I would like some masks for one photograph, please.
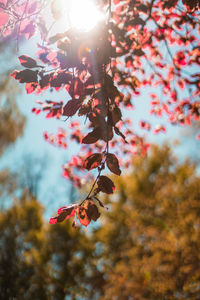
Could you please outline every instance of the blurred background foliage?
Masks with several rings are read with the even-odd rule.
[[[110,209],[102,212],[101,226],[84,232],[82,228],[73,229],[69,220],[61,224],[51,225],[42,217],[43,209],[32,191],[25,186],[20,185],[21,193],[13,198],[13,203],[9,208],[0,210],[0,291],[1,299],[61,300],[68,299],[126,299],[199,299],[200,291],[200,241],[199,237],[200,221],[200,179],[196,172],[196,165],[188,160],[181,164],[175,159],[168,146],[159,147],[153,146],[150,154],[145,158],[134,158],[132,172],[117,179],[117,195],[104,200]],[[8,181],[18,184],[17,176],[7,174],[8,180],[1,181],[1,189],[9,191]]]
[[[2,59],[1,63],[0,78],[0,155],[2,155],[3,151],[11,144],[15,142],[18,137],[23,135],[23,132],[25,124],[25,117],[21,113],[17,105],[16,100],[17,97],[20,93],[20,89],[18,85],[14,82],[10,76],[11,72],[11,68],[13,67],[12,60],[12,56],[13,58],[15,52],[15,48],[11,47],[9,39],[2,39],[0,43],[0,52]]]

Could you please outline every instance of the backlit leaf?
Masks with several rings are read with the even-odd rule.
[[[20,60],[21,65],[27,68],[33,68],[37,67],[37,62],[33,59],[30,57],[26,55],[23,55],[19,57],[19,62]]]
[[[49,222],[50,224],[54,224],[62,222],[65,220],[66,220],[75,215],[75,209],[77,205],[68,205],[70,206],[65,206],[60,208],[58,211],[58,215],[55,217],[50,218]]]
[[[112,121],[113,125],[114,125],[121,120],[122,114],[121,115],[121,111],[117,106],[112,110],[111,115],[112,113]]]
[[[80,205],[77,209],[77,216],[81,224],[85,226],[88,226],[91,220],[90,219],[87,214],[85,207],[81,206]]]
[[[107,167],[108,167],[110,171],[119,176],[121,173],[121,171],[119,167],[119,163],[117,158],[114,154],[108,153],[106,157],[106,161]]]
[[[77,99],[72,99],[71,101],[70,99],[64,107],[63,110],[63,115],[66,116],[72,116],[77,112],[81,105],[82,101],[83,100]]]
[[[100,128],[102,129],[101,132],[101,139],[105,141],[105,142],[110,141],[113,137],[113,130],[111,125],[109,125],[104,128]]]
[[[98,141],[101,137],[101,128],[99,127],[95,127],[93,131],[89,133],[83,138],[82,143],[85,144],[92,144]]]
[[[97,207],[94,203],[93,201],[89,200],[87,200],[84,204],[84,206],[86,210],[87,215],[90,220],[96,221],[100,216],[100,214]]]
[[[115,133],[120,136],[122,137],[125,142],[125,143],[129,143],[126,141],[126,138],[124,134],[118,129],[119,128],[115,126],[114,129]]]
[[[102,154],[98,153],[95,153],[86,158],[85,162],[84,163],[84,168],[87,168],[85,169],[90,170],[98,167],[100,164],[102,160]]]
[[[27,69],[26,69],[22,71],[17,72],[19,71],[15,71],[10,75],[21,83],[27,83],[34,82],[38,82],[37,76],[38,72],[39,71],[34,71]]]
[[[114,184],[112,180],[106,176],[100,176],[97,182],[98,187],[103,193],[112,194],[114,192],[115,188]]]

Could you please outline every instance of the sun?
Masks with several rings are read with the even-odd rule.
[[[76,28],[80,30],[88,31],[92,29],[98,22],[102,20],[104,16],[102,12],[95,6],[94,1],[90,0],[72,0],[71,7],[69,15],[71,24],[71,26]]]
[[[101,10],[95,5],[95,1],[91,0],[60,0],[59,6],[62,11],[62,20],[60,20],[65,26],[74,28],[80,31],[89,31],[94,28],[97,24],[105,18],[105,16]]]

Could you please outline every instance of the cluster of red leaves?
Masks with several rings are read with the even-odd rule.
[[[117,175],[121,174],[120,165],[128,166],[130,154],[136,154],[145,155],[149,147],[147,143],[131,129],[131,123],[122,119],[122,108],[134,108],[133,100],[147,88],[156,88],[156,92],[151,94],[150,113],[159,118],[166,116],[172,124],[189,124],[193,121],[198,121],[200,114],[199,96],[200,78],[194,68],[200,64],[200,53],[198,36],[200,32],[198,7],[200,2],[196,0],[182,0],[183,6],[179,5],[178,0],[146,0],[129,0],[125,1],[113,0],[112,11],[109,21],[105,24],[99,24],[93,31],[81,33],[70,29],[47,38],[45,22],[38,21],[29,16],[31,12],[37,14],[38,1],[30,1],[21,9],[24,19],[20,14],[19,31],[21,35],[24,20],[30,22],[23,33],[29,36],[34,32],[33,27],[38,26],[43,40],[46,32],[46,43],[38,46],[38,61],[26,55],[19,56],[19,61],[25,69],[20,71],[14,71],[12,77],[24,84],[27,92],[39,94],[47,89],[56,90],[64,89],[68,94],[70,98],[66,103],[47,100],[43,102],[37,101],[41,108],[33,108],[33,112],[39,114],[42,110],[47,112],[46,118],[70,118],[76,115],[85,118],[89,130],[87,134],[77,122],[70,123],[71,133],[67,135],[64,129],[55,136],[45,133],[45,139],[55,145],[62,146],[67,145],[66,136],[81,145],[81,154],[73,157],[71,161],[63,166],[63,176],[73,182],[76,186],[81,187],[80,172],[86,170],[90,171],[96,169],[98,173],[90,192],[82,204],[63,208],[58,213],[58,217],[50,219],[55,223],[76,215],[82,224],[86,224],[95,217],[89,211],[94,208],[93,198],[100,192],[111,194],[114,190],[114,183],[106,176],[101,174],[105,168]],[[165,125],[157,125],[154,129],[148,121],[140,121],[140,128],[156,133],[166,133]],[[57,20],[61,14],[52,0],[50,5],[53,18]],[[0,1],[1,5],[0,15],[5,13],[12,1]],[[101,1],[102,9],[106,10],[111,1],[105,0]],[[6,27],[5,15],[0,25]],[[120,141],[123,147],[116,147]],[[33,5],[32,10],[28,5]]]
[[[104,169],[106,165],[109,170],[114,174],[120,176],[121,172],[119,165],[119,162],[115,154],[105,152],[103,153],[95,153],[91,154],[86,158],[82,157],[79,155],[73,156],[69,163],[66,163],[63,167],[63,177],[69,179],[75,186],[80,188],[82,186],[82,182],[84,183],[90,179],[90,180],[94,177],[91,175],[88,176],[84,174],[84,180],[81,180],[80,172],[86,170],[98,169],[98,175],[96,181],[98,178],[97,184],[98,186],[94,193],[104,192],[108,194],[112,194],[114,190],[114,185],[112,181],[106,176],[100,175],[102,170]],[[99,183],[102,188],[99,190]]]
[[[151,126],[149,122],[145,121],[140,121],[140,126],[141,128],[149,131],[151,128]]]
[[[166,130],[164,125],[159,125],[159,124],[155,126],[154,130],[154,134],[158,134],[160,132],[166,133]]]
[[[35,18],[35,16],[40,14],[44,6],[45,2],[44,0],[22,0],[18,1],[12,0],[6,1],[8,0],[0,0],[0,32],[3,36],[7,36],[17,29],[18,29],[18,35],[25,37],[29,39],[36,33],[36,29],[39,29],[41,34],[42,35],[46,34],[47,30],[43,21],[39,18]]]
[[[44,132],[43,137],[44,135],[44,139],[50,143],[52,145],[60,147],[65,149],[67,148],[66,135],[66,131],[64,129],[60,128],[58,128],[58,131],[56,135],[52,134],[48,134],[47,132]]]
[[[183,0],[183,4],[185,4],[186,5],[188,9],[193,10],[200,8],[200,0]]]
[[[90,180],[94,177],[90,178],[88,176],[84,176],[84,178],[85,180],[82,180],[80,174],[84,169],[83,164],[84,166],[84,158],[79,155],[75,155],[77,156],[72,156],[69,162],[64,164],[63,167],[63,169],[62,176],[68,180],[70,180],[75,187],[79,188],[83,187],[82,186],[86,181],[86,180]]]
[[[47,112],[46,117],[47,118],[52,118],[54,117],[59,119],[61,116],[62,115],[63,103],[62,101],[58,102],[53,101],[49,100],[44,101],[46,102],[37,101],[35,102],[41,106],[40,108],[33,108],[32,111],[34,113],[37,115],[40,114],[41,111]]]
[[[88,226],[91,221],[96,221],[100,216],[99,210],[93,201],[89,199],[87,199],[84,203],[80,205],[76,204],[72,204],[68,206],[61,207],[58,211],[58,215],[56,217],[52,217],[49,222],[50,224],[54,224],[62,222],[65,220],[69,219],[70,217],[74,217],[75,219],[72,226],[76,227],[77,225],[77,218],[81,224],[85,226]],[[98,202],[100,201],[96,198]]]
[[[180,123],[178,124],[185,125],[190,125],[192,121],[199,121],[200,119],[200,103],[196,101],[192,103],[188,100],[183,100],[185,101],[181,101],[176,107],[175,110],[175,114],[171,114],[170,117],[171,117],[170,121],[175,124]]]

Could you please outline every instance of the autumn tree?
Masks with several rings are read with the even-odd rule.
[[[52,223],[60,222],[69,217],[76,215],[81,223],[86,226],[92,221],[96,221],[99,216],[98,207],[103,205],[99,198],[100,193],[112,194],[115,189],[114,183],[107,175],[107,170],[119,176],[123,167],[127,168],[130,164],[130,156],[137,153],[144,157],[149,147],[149,145],[131,124],[131,120],[124,118],[124,111],[128,108],[133,109],[135,98],[142,95],[146,90],[151,114],[161,118],[159,122],[155,127],[151,127],[151,120],[146,120],[142,114],[139,126],[144,130],[151,131],[157,134],[166,132],[164,120],[168,120],[172,125],[190,125],[191,121],[199,120],[200,109],[199,104],[199,75],[197,71],[200,56],[199,43],[199,1],[177,0],[128,0],[124,1],[114,0],[98,0],[93,2],[52,0],[48,1],[28,0],[11,1],[1,0],[0,5],[0,27],[3,37],[14,33],[18,44],[19,38],[24,37],[29,39],[39,31],[41,38],[37,45],[38,51],[34,57],[28,53],[19,56],[19,61],[23,69],[13,71],[11,76],[25,86],[27,93],[41,94],[48,90],[53,91],[64,90],[63,99],[49,99],[44,95],[44,101],[37,101],[37,105],[32,111],[37,114],[44,113],[47,118],[56,118],[67,122],[55,134],[44,132],[44,138],[50,143],[66,149],[71,141],[76,142],[80,147],[77,154],[63,166],[63,176],[70,181],[77,187],[82,187],[86,182],[91,181],[91,187],[88,193],[77,205],[63,208],[58,211],[58,216],[51,219]],[[100,22],[91,28],[85,26],[94,17]],[[84,20],[82,25],[75,29],[74,15],[77,11],[76,21]],[[94,14],[84,16],[84,6]],[[75,115],[86,120],[85,124],[74,119]],[[59,30],[55,27],[60,21],[62,25]],[[95,14],[94,3],[100,14]],[[96,168],[96,173],[90,171]]]
[[[196,166],[187,160],[181,165],[173,155],[168,146],[161,148],[153,147],[150,155],[144,159],[138,157],[133,159],[133,168],[130,174],[117,179],[118,196],[106,200],[110,210],[102,219],[102,227],[98,229],[94,235],[99,249],[98,255],[101,262],[101,271],[106,279],[102,285],[101,297],[97,299],[179,299],[198,299],[199,295],[200,272],[199,239],[199,221],[200,207],[199,203],[200,191],[200,179],[196,172]]]
[[[42,216],[44,210],[35,197],[30,195],[27,189],[19,198],[15,198],[15,202],[6,210],[0,211],[0,294],[2,300],[13,299],[25,299],[31,300],[35,299],[62,300],[66,299],[66,295],[70,299],[88,298],[90,294],[94,294],[90,287],[90,282],[96,280],[92,276],[94,269],[98,283],[101,279],[101,274],[97,269],[95,262],[91,260],[95,250],[95,246],[90,239],[80,229],[74,230],[69,221],[60,225],[51,226]]]

